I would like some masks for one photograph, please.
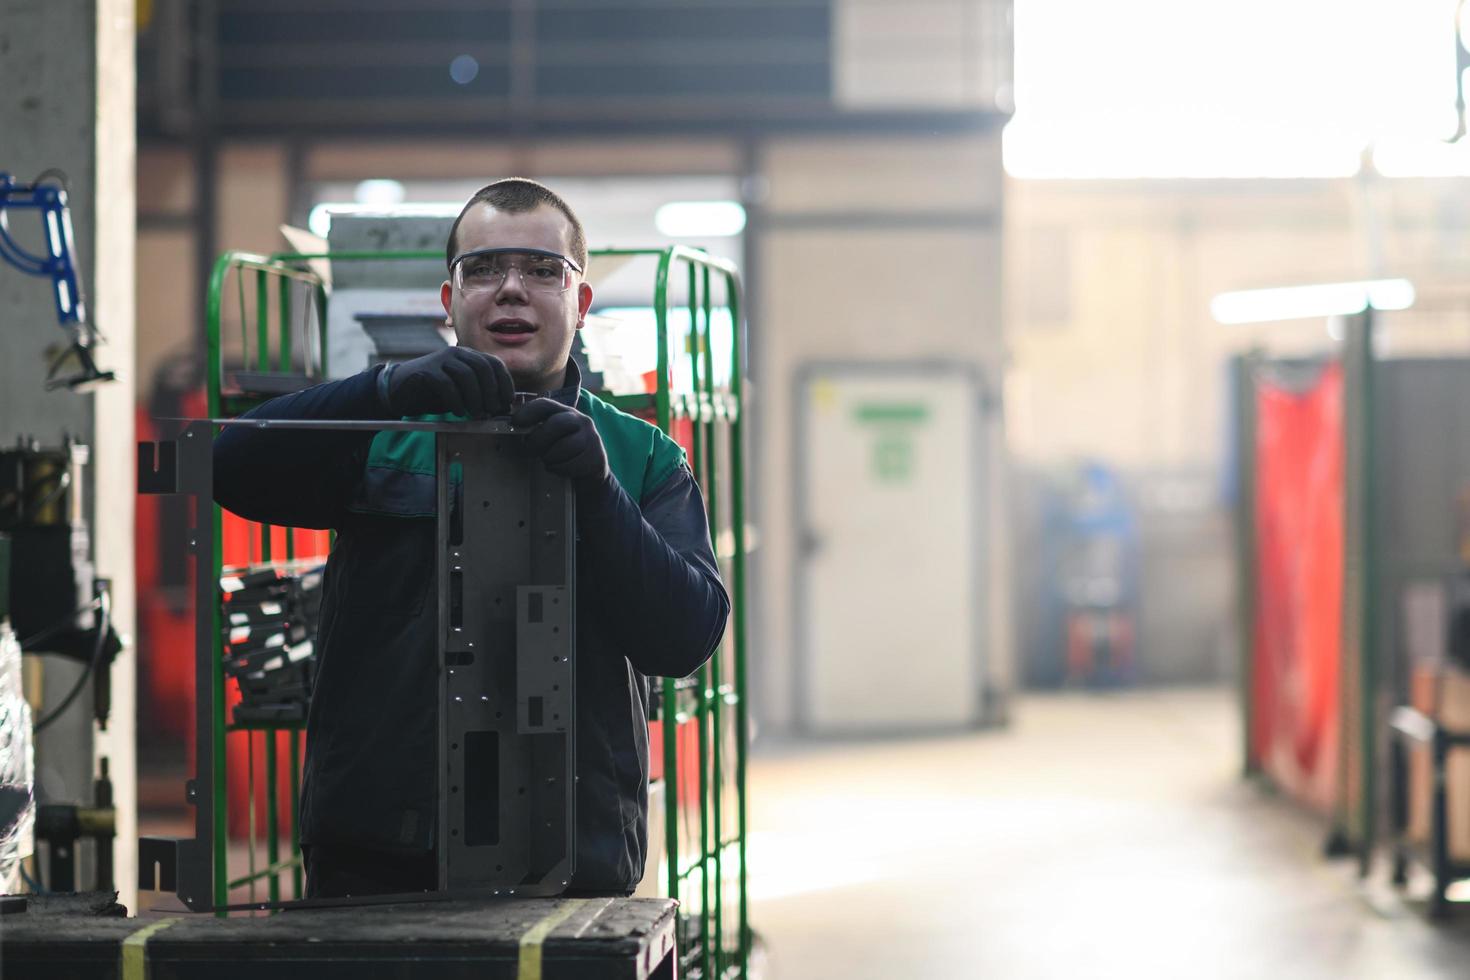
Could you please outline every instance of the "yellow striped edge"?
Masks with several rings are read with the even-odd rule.
[[[121,949],[121,980],[146,980],[146,944],[153,935],[179,921],[180,917],[170,917],[157,920],[135,931],[124,940]]]
[[[518,980],[542,980],[542,944],[550,933],[588,903],[589,899],[567,899],[527,930],[521,937],[519,943]]]

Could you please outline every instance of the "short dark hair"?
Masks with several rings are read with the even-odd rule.
[[[451,227],[446,245],[446,266],[450,266],[458,253],[457,234],[461,220],[472,207],[483,204],[499,211],[514,213],[528,212],[544,205],[554,208],[567,218],[571,228],[570,257],[585,271],[587,267],[587,244],[583,226],[566,201],[543,184],[526,178],[512,177],[495,181],[478,190],[468,201]]]

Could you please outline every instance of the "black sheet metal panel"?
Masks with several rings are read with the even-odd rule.
[[[438,467],[438,561],[440,697],[439,795],[440,889],[542,896],[563,892],[574,870],[575,780],[573,697],[575,516],[571,484],[519,450],[525,435],[502,420],[466,423],[231,419],[190,421],[177,439],[138,444],[138,492],[193,495],[193,514],[212,514],[212,425],[246,425],[259,429],[435,432]],[[195,838],[142,837],[139,841],[139,889],[173,891],[194,912],[214,909],[214,731],[221,722],[212,687],[216,616],[204,613],[217,607],[212,530],[202,521],[187,536],[196,567],[196,771],[184,790],[195,811]],[[272,907],[301,907],[313,903],[285,902]]]
[[[573,705],[575,515],[571,485],[520,450],[523,435],[465,435],[440,431],[437,440],[441,694],[440,726],[439,851],[440,889],[500,887],[519,895],[552,895],[565,890],[574,867],[574,730]]]
[[[675,902],[665,899],[514,899],[321,910],[295,910],[274,916],[223,919],[212,916],[185,916],[156,928],[141,946],[135,937],[132,956],[142,974],[157,980],[330,980],[379,976],[489,980],[520,977],[523,948],[539,939],[540,975],[548,980],[649,980],[672,976]],[[5,917],[3,951],[4,977],[118,977],[125,941],[159,920],[21,914]]]
[[[1470,447],[1463,435],[1470,427],[1470,357],[1384,357],[1373,362],[1372,417],[1373,514],[1372,539],[1363,543],[1374,560],[1375,644],[1378,655],[1377,679],[1388,703],[1409,704],[1413,663],[1407,653],[1406,590],[1431,583],[1442,589],[1463,575],[1465,564],[1459,548],[1465,535],[1470,486]],[[1374,730],[1383,730],[1385,718],[1378,718]]]
[[[216,706],[213,696],[211,663],[218,624],[207,612],[217,605],[213,530],[208,519],[212,512],[212,430],[207,420],[188,423],[177,439],[138,443],[137,488],[140,494],[184,494],[194,497],[192,525],[187,529],[186,546],[193,560],[196,659],[195,682],[196,715],[195,736],[195,774],[184,786],[184,796],[195,810],[195,835],[193,839],[141,836],[138,841],[139,889],[173,891],[188,907],[197,911],[211,908],[213,891],[212,850],[214,813],[212,740]]]

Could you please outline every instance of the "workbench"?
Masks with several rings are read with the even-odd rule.
[[[675,980],[675,901],[664,899],[609,898],[459,900],[343,908],[291,910],[268,915],[223,918],[199,913],[122,918],[48,912],[44,905],[0,918],[0,974],[8,980],[63,978],[70,980],[294,980],[360,980],[371,977],[497,980]]]

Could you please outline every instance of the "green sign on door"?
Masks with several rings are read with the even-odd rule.
[[[876,482],[890,484],[907,483],[913,479],[915,466],[914,429],[928,420],[928,406],[922,403],[902,402],[866,402],[858,404],[854,412],[854,418],[859,424],[873,428],[873,439],[870,456],[870,473]]]

